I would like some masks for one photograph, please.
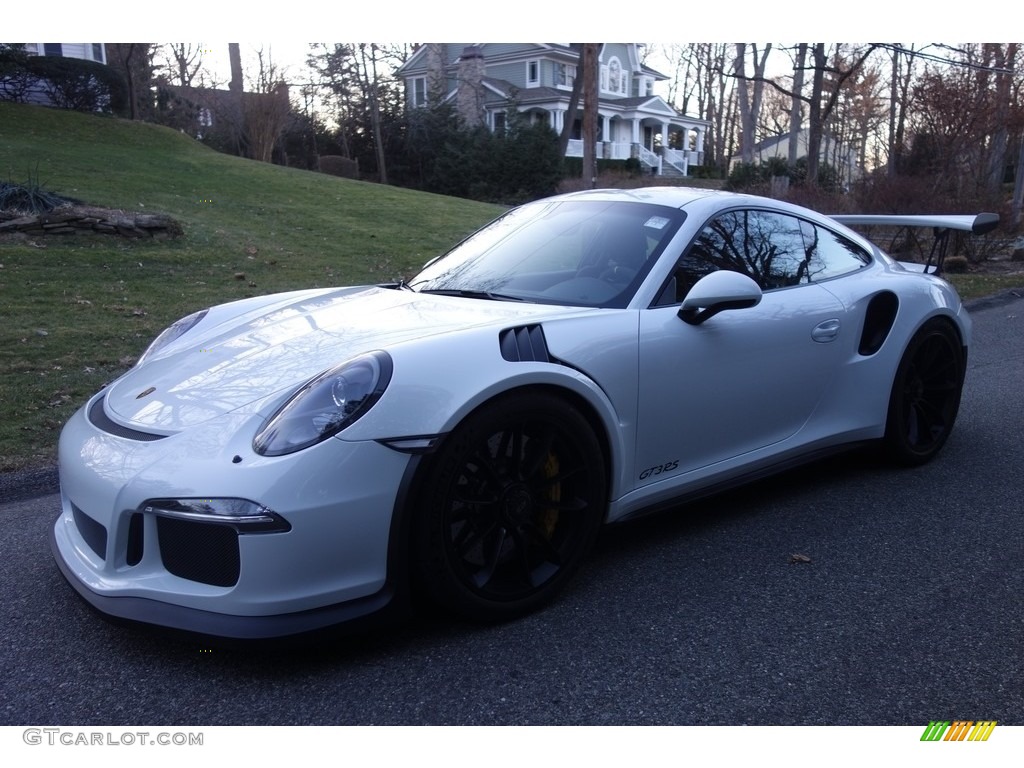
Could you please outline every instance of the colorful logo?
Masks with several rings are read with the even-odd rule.
[[[925,741],[987,741],[996,726],[997,721],[931,721],[926,728],[920,740]]]

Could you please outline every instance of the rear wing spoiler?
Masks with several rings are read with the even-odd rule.
[[[885,226],[925,228],[930,227],[934,229],[934,241],[931,251],[922,271],[926,273],[941,274],[948,247],[950,231],[964,231],[975,235],[984,234],[995,229],[999,222],[999,215],[994,213],[979,213],[974,215],[886,215],[866,214],[832,215],[832,219],[847,226]]]

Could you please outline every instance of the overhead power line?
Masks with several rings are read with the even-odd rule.
[[[983,65],[961,60],[953,59],[937,55],[909,49],[895,44],[885,43],[875,43],[878,47],[936,63],[1001,74],[1014,74],[1014,70],[1005,68]]]

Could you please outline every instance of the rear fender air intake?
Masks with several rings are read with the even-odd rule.
[[[899,304],[898,298],[893,292],[883,291],[870,299],[865,315],[865,321],[858,349],[859,354],[863,356],[869,356],[874,354],[881,348],[889,333],[895,320]]]

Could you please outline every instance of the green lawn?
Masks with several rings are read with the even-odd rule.
[[[0,104],[0,179],[18,182],[35,179],[48,190],[92,204],[128,210],[170,214],[182,223],[186,235],[176,240],[142,242],[95,235],[0,240],[0,472],[52,462],[60,426],[91,393],[126,369],[164,326],[196,309],[238,298],[299,288],[379,282],[413,274],[421,264],[501,212],[496,206],[343,179],[221,155],[174,131],[152,125],[22,105]]]

